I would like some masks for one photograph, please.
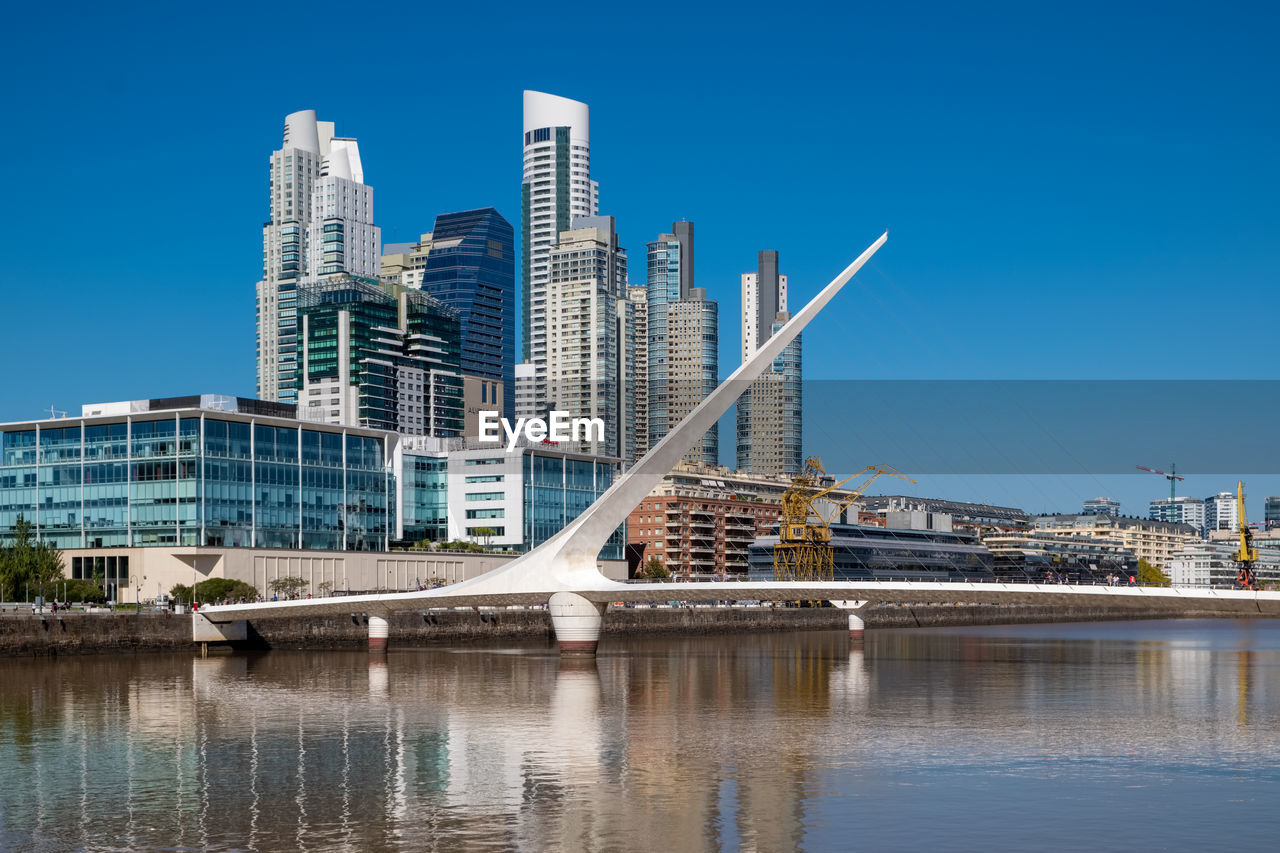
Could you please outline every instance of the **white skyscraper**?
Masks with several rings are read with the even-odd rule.
[[[737,403],[737,469],[758,474],[795,474],[802,465],[802,338],[798,335],[774,363],[743,392]],[[744,362],[790,318],[787,308],[787,277],[779,273],[778,252],[771,250],[758,252],[757,272],[742,274],[742,353]]]
[[[586,104],[550,94],[526,90],[523,94],[522,269],[522,360],[533,364],[535,373],[535,395],[545,401],[547,377],[549,254],[562,232],[570,230],[576,217],[595,216],[598,212],[598,186],[590,177],[589,109]]]
[[[265,400],[296,402],[298,337],[296,296],[298,285],[313,282],[324,276],[347,272],[365,277],[379,274],[381,235],[373,220],[372,189],[363,183],[363,172],[356,139],[334,137],[334,123],[317,121],[315,110],[303,110],[286,116],[282,147],[271,154],[269,169],[269,218],[263,227],[263,277],[257,286],[258,397]]]

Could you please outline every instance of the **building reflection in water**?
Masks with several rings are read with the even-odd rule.
[[[1245,764],[1280,755],[1275,738],[1259,740],[1259,732],[1276,730],[1280,712],[1265,698],[1280,695],[1279,632],[1249,638],[1238,625],[1198,638],[1154,626],[1131,636],[1118,627],[869,632],[865,647],[851,647],[842,632],[680,639],[615,640],[597,660],[567,661],[542,648],[403,650],[372,658],[363,652],[279,652],[255,656],[90,658],[0,662],[0,847],[19,847],[42,839],[52,847],[123,846],[403,849],[791,849],[834,820],[859,820],[851,807],[834,819],[830,800],[856,796],[887,770],[1004,763],[1008,772],[1088,754],[1145,760],[1200,744]]]

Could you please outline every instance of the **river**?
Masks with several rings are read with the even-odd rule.
[[[597,660],[562,660],[543,644],[397,650],[379,657],[360,652],[276,652],[248,655],[159,654],[0,661],[0,848],[41,850],[177,849],[694,851],[709,850],[1274,850],[1280,826],[1280,620],[1178,621],[870,631],[863,647],[853,647],[842,631],[690,638],[604,638]]]

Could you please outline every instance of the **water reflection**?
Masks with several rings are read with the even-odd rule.
[[[398,650],[374,658],[363,652],[279,652],[255,656],[94,658],[0,661],[0,847],[334,849],[778,850],[848,846],[850,836],[875,849],[950,842],[966,847],[955,832],[997,821],[1010,846],[1035,843],[1059,821],[1094,849],[1137,843],[1132,815],[1090,837],[1065,813],[1018,807],[1047,791],[1084,798],[1155,798],[1164,816],[1155,830],[1189,841],[1197,808],[1215,801],[1239,802],[1241,778],[1260,801],[1279,793],[1280,623],[1195,622],[868,633],[864,647],[851,647],[843,632],[612,642],[597,661],[563,661],[544,648]]]

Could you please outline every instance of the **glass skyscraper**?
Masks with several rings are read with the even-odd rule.
[[[420,288],[457,312],[460,319],[461,350],[460,359],[461,372],[465,375],[504,382],[505,417],[513,417],[515,346],[514,228],[493,207],[438,215],[432,234],[432,243],[423,274]]]

